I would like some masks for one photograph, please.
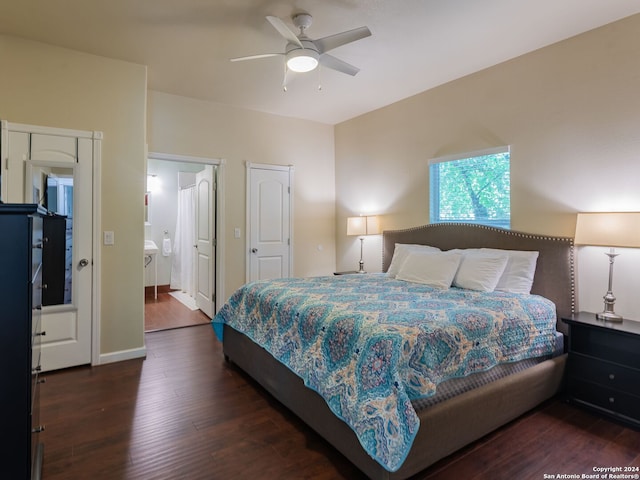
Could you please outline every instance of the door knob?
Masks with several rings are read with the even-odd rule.
[[[86,259],[84,258],[80,260],[78,264],[80,268],[81,267],[86,267],[89,263],[90,262]]]
[[[252,248],[251,251],[253,253],[257,253],[258,251],[258,249],[256,248]]]

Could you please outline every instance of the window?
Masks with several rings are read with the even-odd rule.
[[[435,158],[429,161],[430,185],[430,223],[451,222],[464,222],[510,228],[510,151],[508,146],[458,155]]]

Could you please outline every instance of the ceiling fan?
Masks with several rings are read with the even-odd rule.
[[[300,13],[292,16],[292,22],[301,32],[296,36],[280,18],[273,16],[265,17],[287,42],[284,53],[268,53],[229,59],[233,62],[279,56],[284,56],[286,69],[302,73],[312,71],[320,64],[331,69],[354,76],[359,72],[358,68],[326,53],[334,48],[371,36],[370,30],[365,26],[314,40],[307,37],[305,31],[312,23],[312,15],[305,13]]]

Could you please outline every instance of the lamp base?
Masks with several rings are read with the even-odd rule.
[[[363,247],[364,237],[360,237],[360,252],[359,269],[356,273],[363,274],[367,272],[364,270],[363,251]]]
[[[597,313],[596,315],[596,319],[607,322],[618,323],[619,323],[623,321],[623,317],[613,312],[603,311],[605,312]]]
[[[609,272],[608,289],[603,298],[604,302],[604,308],[603,312],[596,314],[596,319],[601,321],[619,323],[623,321],[623,317],[614,312],[614,307],[616,298],[612,291],[612,283],[614,259],[617,255],[612,247],[610,252],[605,254],[609,257]]]

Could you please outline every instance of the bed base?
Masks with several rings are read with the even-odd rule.
[[[410,477],[450,454],[514,419],[555,395],[561,388],[566,358],[566,354],[545,361],[524,371],[504,378],[417,412],[420,418],[421,424],[412,449],[400,469],[395,472],[388,472],[363,450],[354,432],[331,412],[324,399],[314,391],[304,386],[301,379],[267,352],[244,335],[225,325],[224,330],[224,356],[246,372],[273,396],[331,444],[370,478],[376,480],[398,480]]]

